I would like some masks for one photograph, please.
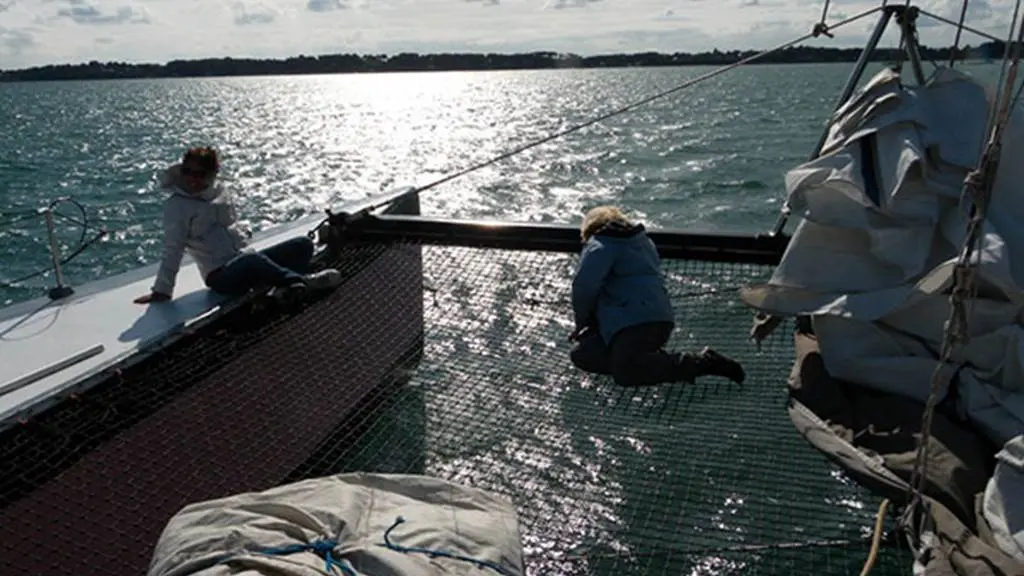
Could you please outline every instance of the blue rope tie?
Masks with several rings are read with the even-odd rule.
[[[308,544],[297,544],[273,548],[258,548],[250,549],[251,551],[267,555],[286,555],[300,552],[311,551],[325,560],[325,568],[328,573],[334,573],[335,567],[345,576],[359,576],[356,572],[345,564],[343,560],[335,559],[332,552],[338,547],[337,541],[329,539],[320,539]]]
[[[286,546],[270,548],[248,548],[252,552],[274,556],[310,551],[324,559],[326,572],[333,574],[335,569],[340,570],[343,576],[360,576],[345,563],[343,559],[335,559],[333,553],[339,543],[332,539],[320,539],[311,543],[305,544],[295,544]],[[405,553],[418,553],[425,554],[431,557],[445,557],[474,564],[481,568],[488,568],[504,576],[513,576],[511,573],[496,563],[438,550],[414,547],[407,547],[395,544],[390,539],[391,532],[398,526],[406,521],[403,517],[399,516],[391,526],[384,533],[384,543],[378,545],[394,551]],[[220,560],[225,563],[234,557]]]
[[[384,532],[384,543],[379,545],[395,551],[406,553],[420,553],[425,554],[431,557],[444,557],[467,562],[474,564],[482,568],[488,568],[500,574],[507,576],[514,576],[498,564],[465,556],[455,554],[439,550],[435,550],[415,547],[405,547],[392,543],[389,537],[391,532],[398,526],[406,521],[400,515],[391,526]]]

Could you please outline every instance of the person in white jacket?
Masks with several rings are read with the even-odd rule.
[[[304,235],[293,238],[260,251],[252,250],[237,225],[237,215],[229,194],[215,182],[220,166],[216,150],[206,147],[187,149],[180,164],[169,167],[163,176],[162,187],[172,192],[163,206],[164,250],[160,267],[150,293],[134,300],[140,304],[171,300],[182,257],[186,250],[194,259],[207,287],[216,292],[228,295],[240,295],[256,287],[297,287],[326,290],[339,284],[342,277],[337,270],[329,268],[315,273],[309,272],[314,249],[312,241]]]

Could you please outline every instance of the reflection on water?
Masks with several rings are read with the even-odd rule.
[[[671,288],[679,325],[673,346],[689,348],[710,344],[742,360],[750,376],[742,388],[712,378],[692,386],[669,385],[625,391],[607,380],[578,373],[567,360],[571,310],[566,299],[575,256],[451,248],[426,248],[426,283],[437,290],[425,296],[427,326],[423,359],[390,409],[351,451],[358,459],[342,458],[347,468],[424,473],[491,490],[510,498],[517,505],[520,537],[530,574],[604,575],[857,574],[865,556],[864,527],[872,525],[874,508],[863,491],[836,478],[822,456],[810,449],[794,430],[785,410],[785,379],[793,353],[783,338],[768,345],[763,353],[755,353],[737,334],[745,334],[750,312],[732,304],[731,285],[761,278],[766,272],[755,267],[666,262],[665,273],[670,278],[699,279],[706,293],[696,297],[694,284]],[[882,564],[907,567],[905,560],[885,551]]]
[[[400,185],[425,184],[675,84],[700,72],[691,68],[377,74],[14,84],[0,85],[0,125],[7,129],[0,151],[0,261],[6,263],[0,281],[46,266],[45,247],[33,240],[42,224],[20,237],[3,225],[7,211],[37,208],[41,199],[71,193],[117,233],[67,266],[75,284],[155,261],[160,255],[159,215],[163,194],[154,189],[160,170],[179,157],[184,145],[211,144],[224,154],[223,182],[237,188],[242,218],[257,230]],[[817,137],[821,120],[847,67],[787,67],[747,68],[536,148],[438,187],[423,198],[425,213],[547,222],[574,222],[585,208],[597,202],[624,201],[652,224],[738,230],[763,229],[773,223],[776,209],[763,199],[780,197],[783,168],[802,160]],[[745,120],[751,92],[785,118],[785,130]],[[0,290],[0,303],[29,296],[29,287]],[[754,188],[719,188],[717,184],[739,181],[761,184]],[[74,233],[63,241],[73,249]]]

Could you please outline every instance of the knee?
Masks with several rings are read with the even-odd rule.
[[[619,360],[612,363],[612,376],[613,380],[617,385],[625,387],[633,387],[641,385],[643,381],[640,375],[639,367],[635,363],[626,361]]]
[[[293,240],[297,251],[307,256],[307,258],[311,258],[314,252],[315,248],[313,241],[305,235],[294,238]]]
[[[652,359],[647,355],[619,347],[613,351],[611,362],[611,376],[617,385],[629,387],[641,386],[647,383],[651,367],[647,365]]]

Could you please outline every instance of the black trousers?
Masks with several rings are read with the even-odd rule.
[[[680,381],[684,379],[688,358],[665,351],[664,347],[669,340],[673,327],[671,323],[658,322],[636,325],[622,329],[614,337],[610,345],[606,344],[596,330],[588,330],[577,342],[569,356],[576,367],[587,372],[612,376],[616,383],[623,386],[641,386]]]

